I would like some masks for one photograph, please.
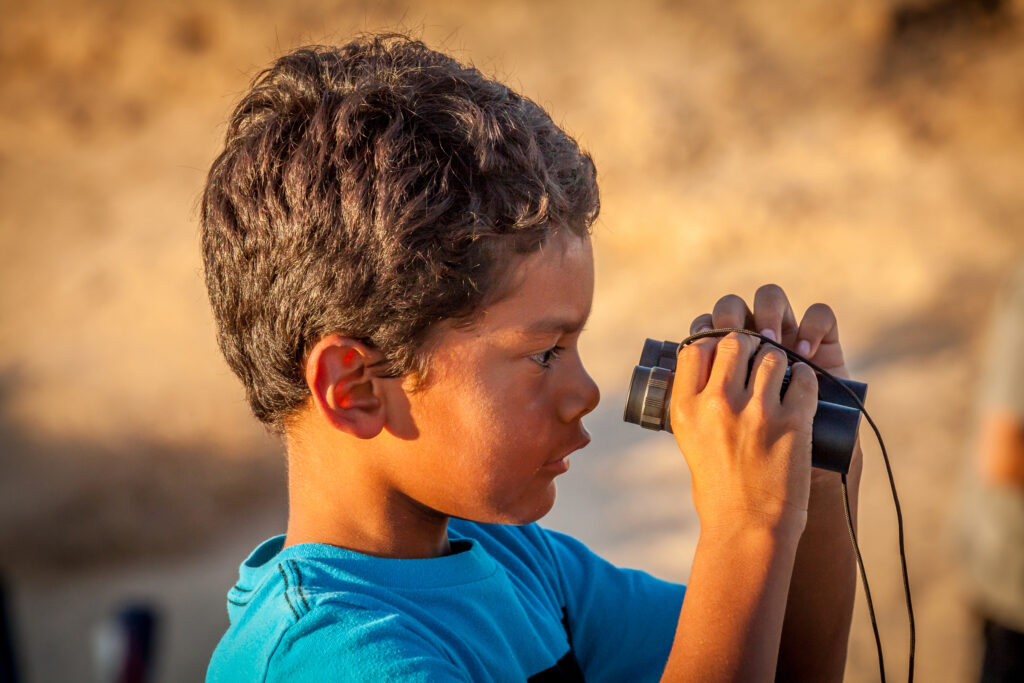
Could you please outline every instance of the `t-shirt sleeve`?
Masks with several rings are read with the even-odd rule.
[[[402,622],[401,615],[381,613],[379,618],[350,623],[334,611],[320,607],[305,615],[284,634],[268,664],[266,683],[273,683],[301,680],[305,683],[381,683],[395,681],[413,683],[470,682],[465,674],[412,628]]]
[[[572,647],[588,682],[613,681],[658,681],[663,672],[673,641],[686,586],[663,581],[641,571],[616,567],[595,554],[579,541],[561,533],[545,530],[545,537],[557,567],[566,602],[567,624]]]

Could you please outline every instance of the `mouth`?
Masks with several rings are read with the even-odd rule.
[[[570,467],[569,455],[574,452],[587,446],[591,440],[589,433],[581,426],[581,430],[580,438],[557,459],[547,462],[539,468],[542,471],[550,472],[556,474],[561,474],[567,472]]]

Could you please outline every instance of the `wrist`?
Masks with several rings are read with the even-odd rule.
[[[833,536],[845,540],[841,547],[849,548],[846,513],[846,503],[844,499],[840,475],[833,472],[818,470],[813,473],[808,508],[808,521],[803,537],[806,543],[818,543]],[[851,520],[856,530],[857,522],[860,474],[852,469],[847,478],[847,491],[849,498]]]
[[[700,542],[735,546],[751,546],[770,547],[783,552],[787,547],[791,547],[794,552],[806,527],[808,517],[806,511],[794,511],[782,515],[753,515],[749,513],[732,516],[728,519],[707,522],[701,517]]]

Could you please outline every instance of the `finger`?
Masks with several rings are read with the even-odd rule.
[[[807,420],[812,420],[817,408],[818,385],[817,377],[812,369],[805,363],[799,362],[791,365],[791,379],[785,395],[782,399],[782,404],[785,409],[799,412]]]
[[[736,328],[754,330],[754,320],[753,315],[743,298],[733,294],[720,298],[714,307],[712,314],[713,328]]]
[[[713,322],[711,313],[705,313],[694,319],[690,327],[690,335],[693,335],[703,331],[712,329],[712,324]]]
[[[682,348],[678,353],[676,370],[673,382],[673,402],[678,400],[684,403],[704,389],[707,384],[719,339],[710,337],[695,341]]]
[[[756,349],[758,343],[755,338],[745,334],[733,332],[722,338],[718,343],[709,378],[707,384],[708,388],[720,388],[728,395],[736,395],[745,393],[746,381],[750,360]]]
[[[801,322],[797,336],[797,341],[794,350],[806,358],[813,358],[817,353],[821,345],[838,343],[838,332],[836,316],[833,311],[827,304],[817,303],[807,309]]]
[[[754,314],[755,326],[754,330],[788,347],[796,341],[798,327],[793,309],[783,289],[776,284],[769,284],[761,287],[756,291],[754,298]]]
[[[752,397],[759,400],[764,405],[779,405],[781,401],[782,382],[785,375],[787,364],[787,356],[783,351],[768,344],[763,344],[755,358],[751,373],[750,389]]]

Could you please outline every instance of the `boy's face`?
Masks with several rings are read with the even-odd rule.
[[[477,325],[461,330],[444,323],[431,343],[431,375],[426,387],[418,392],[404,392],[410,411],[393,419],[410,422],[391,425],[393,433],[416,434],[401,462],[393,463],[392,480],[400,491],[420,504],[447,515],[484,522],[521,523],[536,521],[550,510],[555,498],[555,477],[569,469],[568,454],[590,442],[580,419],[598,404],[599,390],[584,368],[576,345],[591,308],[594,284],[593,258],[590,240],[561,231],[537,253],[526,256],[513,272],[513,294],[485,309]]]

